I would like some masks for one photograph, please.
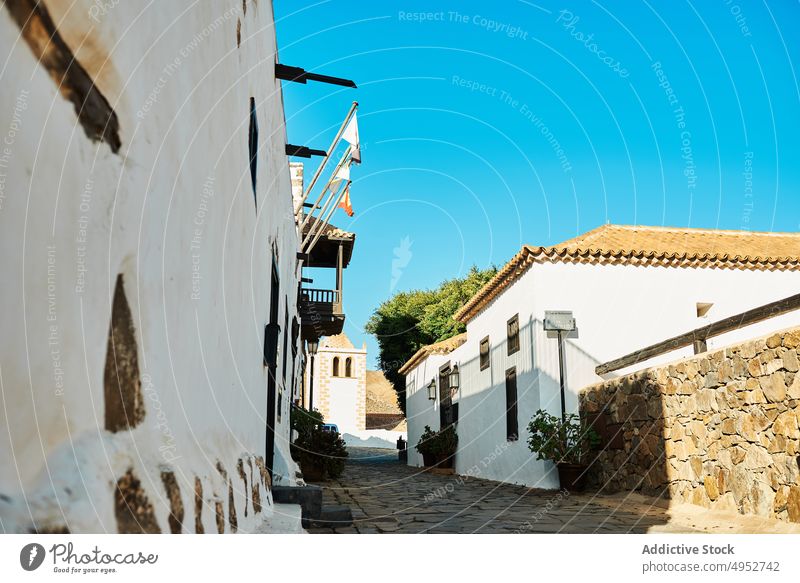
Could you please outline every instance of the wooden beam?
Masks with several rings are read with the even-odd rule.
[[[692,345],[700,346],[709,338],[747,326],[800,308],[800,293],[787,298],[770,303],[724,319],[644,348],[614,360],[598,365],[595,370],[598,375],[604,374],[642,362],[659,355],[681,348]]]

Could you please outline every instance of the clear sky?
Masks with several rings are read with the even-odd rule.
[[[323,84],[283,83],[289,142],[326,149],[352,101],[358,99],[363,164],[352,171],[354,218],[337,211],[334,223],[357,234],[353,260],[345,274],[346,332],[357,345],[366,340],[372,367],[377,357],[377,343],[362,330],[374,308],[397,290],[435,287],[441,280],[462,275],[471,266],[503,265],[523,244],[553,244],[606,223],[779,231],[800,231],[800,3],[714,0],[689,2],[555,2],[514,0],[445,2],[417,1],[381,2],[274,0],[280,62],[357,81],[357,91]],[[315,285],[329,282],[324,276],[315,275]]]

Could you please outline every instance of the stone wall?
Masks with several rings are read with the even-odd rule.
[[[608,492],[632,490],[708,507],[796,522],[800,522],[800,473],[798,466],[800,447],[800,386],[799,363],[800,329],[792,329],[660,367],[645,370],[584,388],[580,397],[581,411],[601,435],[602,445],[590,470],[590,480],[595,487]]]

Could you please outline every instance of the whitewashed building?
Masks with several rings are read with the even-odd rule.
[[[299,393],[302,364],[299,247],[288,161],[281,82],[276,78],[277,48],[271,0],[160,3],[8,0],[0,9],[0,133],[0,269],[3,273],[0,349],[0,528],[8,532],[250,532],[277,518],[270,484],[297,484],[299,472],[289,453],[289,406]]]
[[[525,247],[454,316],[466,325],[466,335],[421,349],[400,370],[405,373],[410,465],[422,465],[421,457],[414,449],[426,424],[437,430],[451,420],[457,423],[459,443],[455,472],[537,487],[558,488],[558,477],[551,462],[537,461],[527,447],[527,423],[539,408],[561,415],[558,344],[555,334],[542,329],[546,310],[571,311],[578,325],[564,343],[565,363],[566,409],[577,413],[579,389],[602,379],[594,372],[597,365],[726,317],[796,294],[800,284],[800,234],[606,225],[552,247]],[[800,312],[792,312],[709,339],[709,349],[800,324]],[[604,376],[615,376],[692,354],[692,348],[683,348]],[[455,393],[447,388],[447,372],[458,365],[461,386]],[[436,381],[435,400],[428,399],[430,381]]]

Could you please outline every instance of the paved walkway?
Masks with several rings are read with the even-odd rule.
[[[595,496],[591,494],[571,494],[554,491],[536,490],[474,478],[436,475],[400,464],[394,451],[350,447],[350,458],[343,474],[338,480],[324,483],[324,504],[346,504],[353,510],[354,522],[352,527],[333,529],[311,529],[312,533],[601,533],[708,532],[718,533],[800,532],[800,526],[752,517],[709,511],[697,506],[685,505],[669,508],[667,502],[635,495]]]

